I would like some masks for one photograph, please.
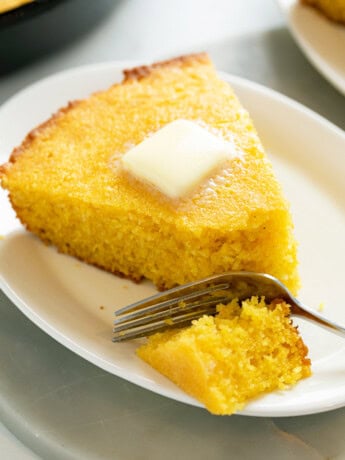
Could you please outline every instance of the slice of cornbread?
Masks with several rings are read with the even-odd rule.
[[[276,390],[283,390],[294,384],[299,380],[310,375],[310,361],[307,357],[308,350],[289,318],[289,306],[280,300],[266,306],[265,300],[254,297],[241,303],[241,307],[236,300],[227,305],[220,305],[216,317],[205,316],[195,322],[188,328],[171,330],[151,336],[145,345],[141,346],[137,352],[142,359],[174,382],[186,392],[203,403],[210,412],[221,415],[231,414],[240,409],[248,402],[259,395]]]
[[[316,8],[330,19],[335,21],[340,22],[345,24],[345,0],[299,0],[304,4],[312,6]]]
[[[45,242],[56,246],[59,250],[115,273],[137,280],[145,277],[151,280],[161,289],[229,270],[246,270],[270,273],[281,279],[295,294],[299,283],[297,271],[296,248],[289,208],[247,112],[242,107],[229,85],[218,76],[206,54],[197,54],[126,71],[123,82],[62,109],[44,124],[32,131],[0,170],[2,186],[8,190],[13,207],[22,223]],[[189,195],[178,200],[169,199],[159,192],[131,179],[121,169],[119,160],[124,153],[167,124],[178,119],[192,120],[234,144],[241,154],[225,164],[223,168]]]

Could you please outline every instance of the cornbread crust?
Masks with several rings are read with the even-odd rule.
[[[291,232],[292,224],[288,208],[247,113],[240,105],[228,84],[217,77],[213,67],[205,54],[197,54],[128,70],[123,82],[92,95],[88,99],[72,102],[28,134],[22,144],[13,151],[8,163],[1,168],[2,186],[8,190],[11,203],[22,223],[46,243],[55,245],[60,251],[107,270],[137,281],[145,277],[151,279],[161,290],[218,272],[240,269],[269,272],[282,280],[295,293],[299,283],[296,268],[296,244]],[[249,175],[240,161],[234,161],[232,168],[235,188],[227,187],[224,183],[216,190],[219,200],[206,202],[200,193],[181,202],[177,210],[175,205],[161,203],[156,196],[126,182],[110,169],[111,157],[115,151],[123,152],[123,146],[112,133],[118,128],[123,137],[138,143],[144,136],[176,118],[199,119],[226,134],[234,132],[236,139],[248,152]],[[266,184],[265,190],[256,188],[258,177]],[[106,146],[106,150],[96,151],[94,145]],[[137,257],[134,253],[143,249],[147,252]],[[229,209],[225,195],[234,203]],[[116,238],[117,234],[124,234],[122,242]],[[136,123],[129,124],[134,112]],[[92,161],[91,168],[84,158]],[[87,156],[78,155],[81,149]],[[245,210],[239,207],[242,200]],[[125,118],[128,108],[129,120]],[[108,114],[112,117],[108,124]]]
[[[209,59],[206,53],[194,53],[196,54],[191,54],[177,57],[148,65],[139,66],[131,69],[126,69],[123,71],[124,75],[124,83],[128,82],[134,79],[139,81],[143,78],[147,77],[155,71],[160,69],[169,67],[174,66],[180,67],[190,62],[194,62],[207,63]]]
[[[172,329],[151,336],[137,351],[138,356],[158,371],[170,379],[183,390],[203,403],[210,412],[219,415],[229,415],[241,409],[250,401],[268,392],[287,389],[311,374],[311,363],[308,357],[308,349],[289,318],[289,305],[278,299],[267,305],[264,300],[254,297],[239,304],[236,300],[227,305],[218,305],[218,314],[214,317],[205,315],[190,326],[182,329]]]
[[[30,131],[26,136],[22,143],[18,146],[14,148],[10,156],[8,161],[0,166],[0,180],[4,176],[12,164],[15,164],[18,158],[26,149],[30,147],[34,140],[38,137],[48,128],[54,125],[57,119],[64,114],[68,113],[71,109],[77,106],[80,101],[76,99],[75,101],[71,101],[64,107],[60,109],[55,113],[50,118],[39,125]]]
[[[299,0],[303,4],[312,7],[320,13],[332,21],[341,24],[345,24],[345,0],[332,0],[328,1],[320,0]]]
[[[120,86],[135,80],[139,81],[160,69],[172,66],[182,66],[191,62],[208,62],[208,57],[206,53],[190,53],[192,54],[177,57],[149,65],[145,65],[123,70],[124,78],[122,82],[112,85],[115,86]],[[21,144],[13,150],[7,163],[0,165],[0,177],[5,174],[7,169],[11,163],[15,163],[19,155],[28,148],[35,138],[39,136],[46,129],[52,126],[59,117],[67,113],[81,102],[80,100],[76,100],[68,102],[67,106],[61,108],[47,120],[36,127],[29,132]]]

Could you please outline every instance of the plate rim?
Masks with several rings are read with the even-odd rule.
[[[298,0],[276,0],[286,20],[288,28],[291,32],[295,40],[309,61],[327,81],[331,84],[341,93],[345,96],[345,77],[339,74],[336,69],[325,60],[318,52],[301,34],[299,30],[291,20],[290,17],[290,9],[296,5],[298,5]],[[304,5],[300,5],[301,8]],[[345,63],[344,65],[344,71],[345,69]],[[345,24],[344,26],[343,25],[345,31]]]

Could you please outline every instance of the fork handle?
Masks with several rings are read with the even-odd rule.
[[[339,324],[326,318],[322,315],[317,312],[312,310],[308,307],[304,305],[299,306],[296,302],[295,304],[291,306],[291,316],[298,316],[303,318],[309,321],[317,324],[330,332],[334,333],[344,338],[345,338],[345,328]]]

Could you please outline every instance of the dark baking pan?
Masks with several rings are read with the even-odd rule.
[[[113,0],[35,0],[18,8],[0,14],[0,74],[4,74],[41,56],[67,45],[77,38],[86,33],[102,19],[117,2]]]

